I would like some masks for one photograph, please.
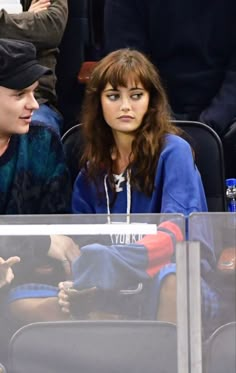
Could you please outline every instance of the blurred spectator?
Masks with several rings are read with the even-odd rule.
[[[63,124],[63,120],[62,116],[57,109],[57,100],[55,88],[56,82],[55,68],[58,54],[58,47],[62,38],[67,21],[68,13],[67,0],[21,0],[23,8],[23,12],[19,13],[10,13],[11,7],[7,8],[7,0],[4,0],[5,9],[10,10],[0,9],[0,38],[6,38],[17,39],[31,42],[35,45],[37,52],[37,58],[41,64],[51,69],[53,73],[49,76],[44,76],[40,78],[39,85],[35,92],[37,101],[40,105],[39,109],[34,113],[33,120],[42,121],[55,129],[58,133],[62,130]]]
[[[190,1],[180,0],[176,5],[170,0],[161,1],[153,0],[144,1],[106,0],[104,18],[105,48],[106,52],[125,47],[134,47],[149,55],[154,63],[159,69],[163,83],[167,91],[172,110],[173,117],[177,119],[198,120],[210,125],[222,138],[225,150],[226,164],[226,177],[236,177],[236,74],[236,25],[235,21],[236,15],[236,0],[227,0],[227,6],[220,0],[212,2],[204,0],[194,0]]]

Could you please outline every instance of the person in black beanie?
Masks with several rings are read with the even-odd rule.
[[[236,41],[236,4],[235,0],[227,0],[227,6],[220,0],[213,1],[203,0],[180,0],[176,2],[169,0],[150,0],[146,1],[140,0],[106,0],[105,4],[104,23],[105,52],[108,53],[114,50],[126,47],[136,48],[148,55],[159,70],[165,88],[170,102],[173,118],[185,120],[194,120],[204,122],[215,130],[222,140],[225,153],[226,177],[236,177]]]
[[[70,212],[70,202],[71,192],[69,172],[67,168],[61,143],[56,134],[46,125],[40,122],[32,121],[33,114],[39,106],[34,96],[35,89],[38,85],[38,79],[43,75],[52,73],[49,69],[39,64],[37,60],[35,47],[31,43],[9,39],[0,39],[0,178],[5,181],[0,184],[0,214],[4,215],[35,214],[47,214],[66,213]]]
[[[37,60],[35,47],[31,43],[12,39],[0,39],[0,181],[0,215],[21,215],[62,214],[70,212],[71,196],[71,183],[69,173],[65,161],[62,145],[56,133],[44,123],[32,121],[32,115],[39,106],[34,96],[34,92],[38,84],[38,79],[45,74],[52,74],[49,69],[39,64]],[[0,237],[0,256],[5,260],[11,256],[17,256],[21,257],[21,262],[15,268],[26,265],[29,269],[29,264],[36,256],[40,258],[50,256],[62,262],[66,272],[70,272],[70,262],[79,252],[73,241],[67,236],[53,236],[27,237]]]

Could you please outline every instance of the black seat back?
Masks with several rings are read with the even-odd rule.
[[[221,372],[230,373],[235,373],[236,369],[236,322],[231,322],[220,327],[213,333],[209,339],[207,344],[206,361],[206,373],[223,373]]]
[[[224,160],[222,143],[219,137],[215,131],[204,123],[192,121],[173,120],[174,123],[182,129],[186,134],[186,139],[191,145],[195,153],[196,163],[201,175],[206,195],[209,212],[221,212],[226,211],[225,188],[225,179]]]
[[[79,171],[79,162],[81,158],[83,152],[84,144],[82,132],[82,124],[80,123],[73,126],[66,131],[63,135],[61,139],[63,146],[66,159],[66,162],[70,171],[72,183],[73,184],[76,177]]]

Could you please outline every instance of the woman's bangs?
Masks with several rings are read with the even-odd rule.
[[[119,86],[126,87],[130,82],[137,87],[140,82],[144,86],[143,78],[140,69],[139,69],[134,66],[127,65],[123,64],[124,65],[113,64],[106,72],[104,78],[105,85],[109,83],[116,90]]]

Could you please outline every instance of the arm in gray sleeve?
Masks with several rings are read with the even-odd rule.
[[[4,10],[0,10],[0,37],[3,38],[19,39],[31,42],[35,45],[37,49],[45,49],[56,48],[60,43],[66,26],[68,15],[68,9],[67,0],[51,0],[51,4],[48,9],[36,13],[25,11],[18,14],[9,14]]]

